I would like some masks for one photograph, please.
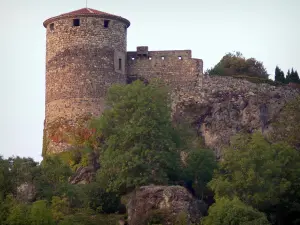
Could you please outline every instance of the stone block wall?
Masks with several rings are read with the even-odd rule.
[[[104,98],[108,89],[112,84],[119,83],[126,83],[125,64],[127,41],[127,30],[128,24],[120,20],[116,20],[110,19],[108,28],[103,26],[105,18],[81,16],[75,18],[80,20],[79,26],[73,26],[74,18],[58,18],[47,25],[47,42],[46,65],[46,94],[45,133],[48,137],[43,137],[48,140],[47,149],[47,153],[55,153],[66,150],[60,142],[59,145],[48,139],[50,134],[47,130],[50,126],[58,120],[63,120],[70,121],[76,127],[76,120],[88,114],[93,116],[97,116],[101,114],[104,108]]]
[[[200,59],[196,59],[192,58],[191,50],[183,50],[161,51],[148,51],[148,47],[144,46],[140,47],[137,47],[137,51],[133,52],[127,52],[127,75],[132,77],[137,76],[147,80],[150,80],[154,78],[158,78],[162,80],[171,86],[175,86],[182,85],[189,82],[198,80],[203,73],[203,61]]]

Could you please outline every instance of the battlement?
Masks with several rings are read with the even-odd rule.
[[[203,61],[199,59],[192,58],[192,50],[175,50],[153,51],[148,51],[148,46],[138,46],[136,51],[131,51],[127,52],[127,75],[131,77],[137,76],[147,80],[150,80],[154,78],[158,78],[162,80],[168,84],[175,85],[181,83],[194,81],[198,79],[199,75],[203,75]]]
[[[173,50],[153,51],[148,51],[148,46],[138,46],[137,49],[137,51],[131,51],[127,52],[127,60],[131,60],[133,61],[137,59],[141,59],[141,60],[145,59],[152,60],[176,60],[191,59],[192,57],[192,51],[190,50]]]

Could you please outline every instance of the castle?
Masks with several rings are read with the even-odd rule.
[[[68,127],[74,127],[78,122],[87,115],[94,116],[99,116],[105,108],[104,101],[105,94],[111,85],[117,83],[125,84],[130,79],[142,78],[148,80],[158,77],[171,86],[197,80],[203,72],[203,61],[199,59],[194,59],[190,50],[149,51],[147,46],[139,46],[135,52],[127,52],[127,33],[130,23],[127,19],[115,15],[88,8],[78,10],[47,19],[43,24],[47,31],[46,56],[46,91],[43,154],[58,153],[69,149],[70,145],[64,141],[64,133]]]

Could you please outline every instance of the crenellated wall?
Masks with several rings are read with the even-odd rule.
[[[158,78],[162,80],[171,86],[176,86],[179,84],[184,85],[184,83],[194,81],[198,79],[203,73],[203,61],[199,59],[192,58],[192,54],[191,50],[182,50],[160,51],[148,51],[148,46],[140,46],[142,47],[137,47],[137,51],[133,52],[127,52],[127,75],[132,77],[136,76],[141,77],[145,79],[150,80],[154,78]]]

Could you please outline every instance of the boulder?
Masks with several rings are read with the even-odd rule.
[[[86,184],[90,183],[94,180],[96,172],[94,168],[95,167],[89,166],[87,167],[79,167],[76,171],[73,176],[69,178],[69,183],[72,184]]]
[[[128,219],[129,225],[142,225],[147,224],[151,216],[158,215],[160,212],[164,219],[163,224],[173,224],[177,217],[180,213],[184,213],[187,217],[190,223],[198,223],[200,220],[203,214],[205,214],[207,209],[207,205],[202,201],[195,198],[189,193],[187,189],[181,186],[159,186],[152,185],[148,186],[144,186],[139,188],[130,194],[127,206]],[[163,221],[159,221],[160,223]]]
[[[33,202],[35,200],[37,192],[36,193],[36,188],[34,184],[27,182],[24,183],[17,187],[17,199],[22,202],[24,203]]]

